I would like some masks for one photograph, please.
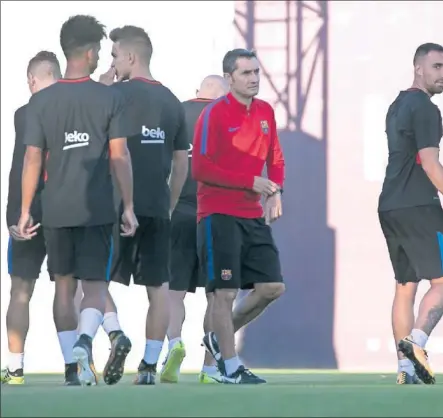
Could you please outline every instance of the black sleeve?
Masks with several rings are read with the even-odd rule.
[[[189,141],[186,122],[185,113],[182,105],[180,103],[179,108],[178,130],[174,140],[174,151],[187,150],[189,149]]]
[[[424,101],[413,108],[413,127],[416,143],[418,150],[426,148],[439,148],[439,144],[441,139],[441,121],[438,108],[429,101]]]
[[[24,106],[16,110],[16,111],[14,115],[14,126],[15,128],[16,142],[18,138],[21,142],[24,136],[26,119],[26,113],[25,108]]]
[[[126,110],[127,108],[125,101],[124,95],[120,91],[116,89],[112,89],[113,95],[109,127],[109,140],[121,138],[126,138],[134,134],[130,129],[128,113]]]
[[[25,126],[23,142],[25,146],[32,146],[37,147],[43,149],[47,149],[46,142],[46,138],[44,134],[43,127],[41,122],[40,111],[40,102],[36,96],[32,96],[26,108]]]

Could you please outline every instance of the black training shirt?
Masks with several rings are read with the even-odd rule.
[[[192,177],[192,172],[191,168],[192,162],[192,154],[195,123],[203,110],[213,100],[207,99],[192,99],[182,103],[185,114],[187,129],[187,134],[189,142],[188,154],[189,166],[188,175],[175,210],[182,213],[192,214],[196,216],[197,206],[197,200],[196,196],[197,190],[197,182]]]
[[[388,140],[389,158],[383,187],[379,202],[379,211],[387,211],[396,209],[428,205],[440,205],[437,189],[433,185],[423,169],[420,160],[418,152],[422,149],[432,147],[438,147],[443,133],[441,114],[437,106],[433,104],[429,96],[423,91],[416,89],[411,89],[406,91],[402,91],[391,105],[388,111],[386,119],[386,131]]]
[[[116,222],[116,215],[113,202],[113,189],[110,171],[109,150],[109,140],[127,137],[128,129],[124,114],[124,100],[119,92],[86,77],[78,80],[62,80],[32,96],[27,109],[24,145],[39,147],[47,150],[46,171],[47,177],[42,195],[43,225],[47,227],[72,227],[102,225]]]
[[[131,155],[133,169],[134,195],[134,211],[137,216],[169,218],[170,194],[168,182],[171,171],[171,165],[174,151],[181,150],[188,150],[189,145],[183,108],[176,96],[167,88],[160,83],[142,78],[134,78],[127,82],[115,83],[110,90],[120,90],[125,97],[127,114],[131,127],[131,135],[128,139],[128,145]]]
[[[24,136],[26,111],[27,105],[19,108],[15,113],[14,117],[15,135],[15,139],[13,155],[9,178],[9,183],[7,207],[7,226],[17,225],[21,214],[21,191],[22,183],[21,185],[24,157],[26,148],[23,142]],[[38,186],[31,208],[31,214],[35,223],[41,222],[42,213],[41,208],[41,193],[44,184],[42,175],[40,179]]]

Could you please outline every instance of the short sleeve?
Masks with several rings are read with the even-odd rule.
[[[438,148],[440,143],[442,133],[441,118],[438,108],[430,102],[424,102],[417,104],[413,110],[412,118],[414,135],[418,150],[426,148]]]
[[[131,130],[128,108],[126,105],[125,96],[121,92],[116,89],[112,89],[113,94],[111,112],[109,126],[109,140],[121,138],[126,138],[135,134],[137,132],[130,132],[134,129]]]
[[[43,128],[41,116],[40,102],[37,97],[33,96],[30,100],[28,106],[26,107],[26,111],[24,135],[23,141],[24,145],[37,147],[43,149],[47,149],[46,139]]]
[[[174,139],[174,151],[185,150],[189,150],[189,141],[187,128],[185,114],[184,109],[180,103],[179,110],[179,121],[178,130],[176,135]]]

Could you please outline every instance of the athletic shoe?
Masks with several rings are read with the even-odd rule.
[[[81,383],[78,374],[78,367],[77,363],[72,363],[70,364],[65,364],[65,386],[77,386],[81,385]]]
[[[182,341],[177,341],[173,346],[169,352],[166,359],[163,364],[163,367],[160,374],[160,383],[177,383],[179,378],[180,370],[181,365],[186,355],[185,347]]]
[[[111,385],[118,383],[123,376],[125,361],[132,348],[131,340],[121,331],[110,333],[111,349],[110,355],[103,372],[103,378],[106,384]]]
[[[407,358],[413,363],[415,371],[418,377],[423,383],[428,384],[435,384],[435,376],[429,364],[428,359],[427,351],[415,343],[411,336],[408,336],[400,341],[398,347],[399,351]]]
[[[421,382],[417,376],[416,374],[412,375],[412,376],[407,373],[408,372],[403,371],[398,373],[396,382],[398,385],[413,384],[421,384]]]
[[[92,354],[92,340],[88,335],[82,334],[74,346],[73,351],[73,356],[78,365],[78,376],[81,384],[88,386],[93,386],[97,385],[98,381],[97,374],[93,363]]]
[[[155,384],[156,372],[156,365],[148,364],[143,360],[142,360],[138,368],[138,371],[133,383],[136,385],[153,385]]]
[[[16,385],[23,385],[25,382],[24,376],[23,369],[17,369],[16,371],[12,372],[7,368],[2,370],[1,371],[1,383],[3,384]]]

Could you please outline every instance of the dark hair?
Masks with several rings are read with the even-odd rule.
[[[61,71],[59,62],[55,53],[48,51],[40,51],[30,60],[27,69],[27,74],[32,73],[35,68],[36,68],[38,64],[45,62],[49,63],[52,69],[52,73],[55,77],[60,78],[61,76]]]
[[[109,36],[112,42],[116,43],[116,42],[133,46],[138,47],[141,54],[144,54],[146,60],[149,62],[152,56],[153,50],[152,43],[149,36],[145,30],[139,27],[128,25],[118,28],[116,28],[111,31]]]
[[[223,59],[223,73],[232,74],[237,68],[237,59],[240,58],[249,58],[247,59],[257,58],[256,52],[252,50],[242,49],[244,48],[238,48],[227,52]]]
[[[438,44],[432,43],[427,43],[420,45],[417,49],[414,55],[413,64],[416,65],[418,59],[427,55],[431,52],[442,52],[443,54],[443,46]]]
[[[60,41],[61,47],[67,59],[81,52],[83,52],[89,49],[95,44],[99,44],[106,36],[105,26],[98,21],[95,17],[87,15],[77,15],[69,18],[62,26],[60,34]]]

